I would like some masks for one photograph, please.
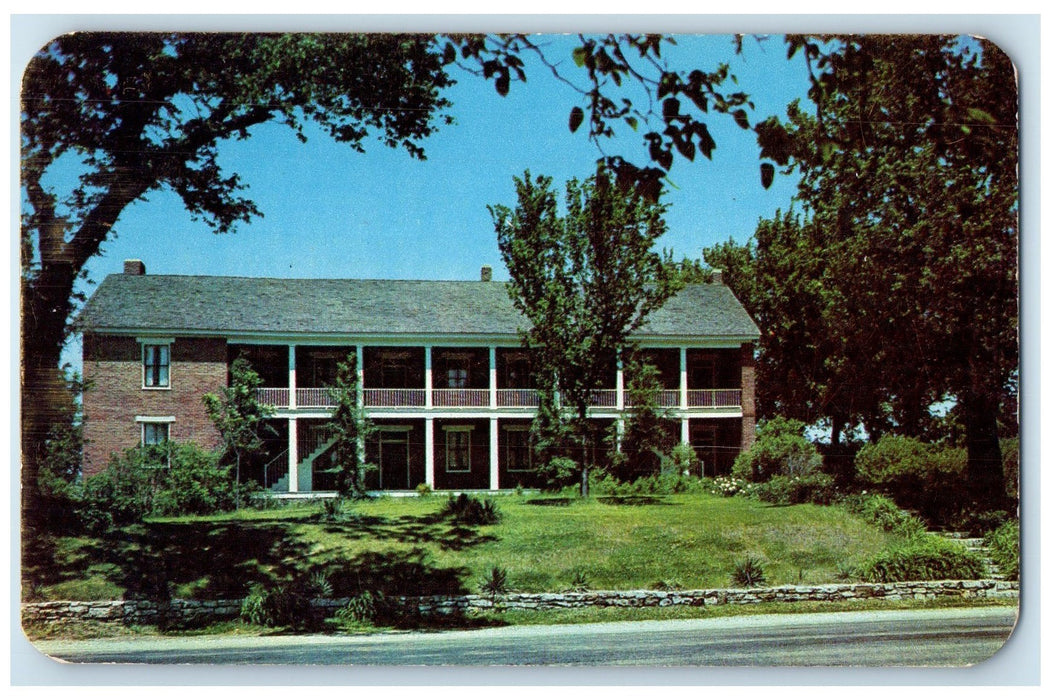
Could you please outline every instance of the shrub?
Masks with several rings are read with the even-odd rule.
[[[496,503],[491,499],[482,500],[461,492],[459,495],[450,495],[442,510],[442,516],[450,517],[457,523],[469,525],[488,525],[498,523],[501,517]]]
[[[858,576],[865,581],[884,582],[941,580],[953,579],[972,580],[984,577],[986,572],[981,560],[958,543],[949,541],[936,535],[923,534],[907,539],[901,544],[881,552],[860,566]]]
[[[688,475],[693,469],[698,462],[696,453],[691,445],[685,442],[679,442],[672,450],[669,457],[669,461],[673,471],[679,475]]]
[[[591,586],[589,578],[585,570],[579,569],[574,572],[574,573],[568,590],[574,592],[585,592],[589,591]]]
[[[1002,462],[1006,494],[1012,501],[1017,502],[1019,494],[1019,485],[1020,443],[1018,437],[1000,439]]]
[[[777,475],[767,481],[755,484],[749,489],[749,495],[760,500],[777,505],[790,505],[804,503],[814,503],[826,505],[832,502],[834,497],[833,480],[831,476],[818,472],[799,476],[787,476]]]
[[[748,556],[743,560],[736,563],[732,572],[731,579],[734,585],[744,587],[755,587],[764,585],[766,582],[766,578],[762,562],[757,558],[753,556]]]
[[[417,495],[422,498],[432,495],[433,491],[429,485],[425,483],[420,483],[416,488]]]
[[[242,602],[241,618],[250,623],[271,627],[290,627],[294,629],[315,629],[321,626],[322,618],[320,610],[313,605],[313,598],[326,596],[332,592],[326,577],[320,573],[309,576],[300,577],[287,584],[280,584],[269,588],[256,584]]]
[[[162,448],[133,448],[112,459],[104,470],[85,479],[76,498],[79,518],[91,531],[138,522],[153,512],[155,492],[167,459]]]
[[[918,511],[927,518],[940,524],[946,524],[957,509],[958,495],[966,465],[966,451],[962,449],[932,445],[913,438],[889,435],[860,449],[855,460],[857,478],[860,484],[877,490],[889,496],[902,507]]]
[[[386,597],[382,591],[364,591],[349,599],[348,603],[337,611],[336,618],[345,623],[351,622],[371,625],[389,616],[390,608]]]
[[[841,501],[844,506],[871,524],[887,532],[893,533],[903,537],[910,537],[923,533],[926,529],[925,523],[901,509],[890,499],[882,495],[862,493],[850,496]]]
[[[194,444],[169,443],[169,466],[159,473],[158,488],[154,498],[151,514],[168,516],[185,515],[202,515],[231,510],[253,489],[252,485],[237,485],[233,479],[230,467],[220,465],[216,454],[203,450]]]
[[[999,570],[1001,575],[1010,580],[1018,580],[1020,572],[1020,535],[1019,524],[1017,520],[1012,520],[1006,522],[985,537],[984,542],[985,546],[989,548],[991,557]]]
[[[738,456],[731,471],[733,476],[755,482],[765,481],[775,476],[804,476],[819,470],[821,463],[821,459],[814,445],[807,440],[803,434],[805,427],[801,421],[775,417],[762,425],[758,431],[757,439],[749,449]]]
[[[493,566],[480,582],[479,587],[482,594],[492,597],[506,593],[509,589],[509,578],[506,569],[498,566]]]

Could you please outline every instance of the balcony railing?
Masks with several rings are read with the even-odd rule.
[[[694,408],[736,408],[742,405],[741,389],[689,389],[687,393],[687,402],[689,407]]]
[[[488,389],[471,389],[458,388],[454,389],[432,389],[432,404],[437,407],[486,407],[490,405],[490,393]]]
[[[537,407],[539,404],[538,392],[534,389],[527,389],[517,388],[515,389],[497,389],[497,405],[501,407]]]
[[[404,389],[375,389],[367,388],[363,390],[365,407],[424,407],[426,403],[426,390],[422,388]]]
[[[364,405],[368,407],[403,407],[422,408],[426,406],[426,388],[393,389],[365,388],[363,392]],[[483,408],[490,406],[490,389],[432,389],[432,406],[441,408],[452,407]],[[740,389],[689,389],[687,393],[687,408],[716,409],[741,408],[742,394]],[[538,404],[538,392],[534,389],[496,389],[496,403],[499,408],[535,408]],[[296,407],[301,408],[331,408],[334,403],[327,388],[296,388]],[[258,388],[257,399],[260,403],[281,408],[289,407],[290,389],[280,388]],[[617,392],[613,389],[602,389],[592,392],[590,406],[594,408],[615,408],[617,404]],[[657,395],[658,406],[672,408],[680,406],[681,392],[677,389],[661,389]]]

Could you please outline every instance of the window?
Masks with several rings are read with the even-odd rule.
[[[509,427],[505,429],[506,463],[508,471],[513,472],[533,471],[529,441],[529,428],[524,427]]]
[[[450,364],[447,369],[446,377],[447,381],[447,388],[466,388],[468,379],[468,370],[463,365],[457,366]]]
[[[142,446],[149,446],[160,445],[169,441],[169,428],[170,424],[167,422],[142,422]]]
[[[143,344],[143,386],[147,388],[168,388],[170,384],[170,345],[164,344]]]
[[[469,472],[471,468],[471,450],[470,427],[454,427],[446,429],[446,472]]]

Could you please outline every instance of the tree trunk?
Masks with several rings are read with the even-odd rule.
[[[21,470],[22,508],[24,523],[30,527],[41,525],[40,496],[38,478],[47,436],[52,427],[72,419],[70,408],[72,398],[59,366],[62,348],[66,337],[66,322],[69,312],[73,281],[72,267],[65,266],[65,271],[52,266],[35,279],[23,278],[21,284],[21,353],[21,430],[22,466]]]
[[[998,402],[995,395],[972,389],[961,395],[961,406],[964,419],[967,454],[966,480],[972,506],[980,510],[1005,510],[1009,507],[1005,486],[998,432]]]

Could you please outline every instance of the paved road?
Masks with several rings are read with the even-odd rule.
[[[717,619],[515,627],[453,632],[384,634],[365,636],[229,637],[146,638],[41,642],[36,645],[41,651],[65,661],[98,663],[197,664],[452,665],[556,665],[769,666],[961,666],[980,662],[992,656],[1005,642],[1015,622],[1015,608],[989,608],[750,616]]]

